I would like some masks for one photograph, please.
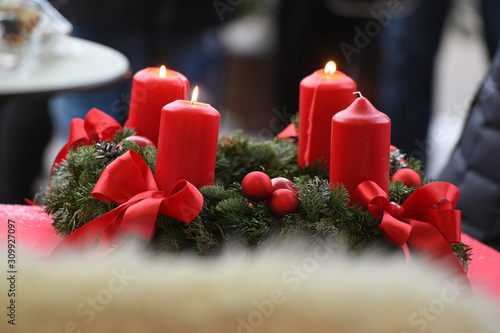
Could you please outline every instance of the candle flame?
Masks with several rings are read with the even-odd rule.
[[[198,90],[199,92],[198,86],[195,86],[195,87],[192,94],[191,105],[192,105],[197,102],[198,94]]]
[[[159,77],[161,78],[165,78],[167,74],[167,71],[165,66],[163,65],[162,65],[159,70]]]
[[[328,75],[333,74],[336,70],[336,65],[333,61],[329,61],[326,65],[324,69],[325,73]]]

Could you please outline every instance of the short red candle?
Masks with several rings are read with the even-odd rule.
[[[164,106],[169,103],[179,99],[188,99],[189,82],[183,75],[175,71],[166,69],[162,74],[159,67],[152,67],[141,70],[134,75],[132,86],[129,115],[124,127],[135,128],[137,134],[149,138],[157,147],[158,141],[161,111]]]
[[[389,182],[390,150],[390,117],[377,110],[365,97],[359,97],[346,109],[336,114],[332,119],[330,174],[330,183],[332,187],[342,182],[350,195],[350,204],[352,205],[359,202],[355,196],[357,186],[364,181],[370,180],[376,182],[384,191],[388,192]]]
[[[194,101],[178,100],[164,106],[162,110],[158,146],[158,151],[155,176],[159,189],[168,193],[173,186],[181,179],[185,179],[198,188],[214,184],[215,167],[220,119],[220,113],[208,104],[200,103]]]
[[[316,161],[321,158],[326,169],[330,161],[331,118],[339,111],[343,110],[349,106],[355,99],[354,93],[357,89],[356,83],[352,79],[341,72],[335,70],[335,63],[329,62],[325,68],[317,71],[303,79],[300,84],[299,111],[299,134],[298,163],[299,167],[303,168],[307,165]],[[328,68],[333,65],[332,69]]]

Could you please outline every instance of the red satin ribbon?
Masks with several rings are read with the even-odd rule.
[[[294,124],[292,123],[291,123],[277,135],[278,137],[279,138],[283,140],[288,140],[292,138],[296,138],[297,136],[297,130]]]
[[[357,187],[356,194],[361,205],[369,211],[372,215],[381,220],[380,229],[388,242],[398,247],[405,247],[407,243],[418,252],[432,259],[441,261],[460,276],[464,277],[466,282],[468,281],[464,270],[448,243],[461,243],[461,212],[455,209],[459,194],[458,188],[450,183],[442,182],[436,182],[425,185],[418,189],[406,199],[402,206],[390,202],[388,195],[374,181],[365,181]]]
[[[88,250],[100,235],[100,237],[96,252],[97,256],[113,251],[112,243],[118,243],[129,234],[133,234],[147,241],[151,239],[155,231],[157,214],[161,213],[187,223],[194,219],[202,209],[203,203],[203,197],[196,187],[185,180],[180,180],[168,194],[159,190],[152,173],[146,163],[137,152],[131,150],[115,160],[103,171],[92,192],[92,196],[101,201],[118,203],[118,207],[79,228],[65,238],[56,248],[53,253],[63,253],[66,249],[76,247],[83,250]]]
[[[53,170],[56,164],[60,163],[61,161],[65,159],[70,148],[74,146],[91,145],[93,141],[104,141],[113,138],[116,132],[122,128],[120,124],[115,119],[94,107],[88,113],[85,118],[85,120],[78,118],[73,119],[70,124],[70,132],[68,141],[58,154],[53,164],[52,169]]]

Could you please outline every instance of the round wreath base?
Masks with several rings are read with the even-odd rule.
[[[269,244],[301,243],[306,248],[322,242],[346,249],[355,254],[376,248],[392,252],[399,250],[385,241],[379,228],[380,221],[364,209],[357,206],[349,206],[349,195],[341,184],[332,189],[328,181],[328,171],[321,168],[321,161],[302,169],[297,166],[297,145],[291,140],[253,141],[236,131],[233,135],[219,137],[214,185],[200,188],[205,202],[200,213],[194,220],[187,224],[161,214],[156,218],[157,231],[148,246],[152,251],[187,252],[209,255],[219,253],[222,249],[236,245],[252,249]],[[126,128],[117,132],[113,140],[105,143],[95,141],[92,146],[82,146],[70,150],[66,159],[55,167],[50,186],[43,189],[37,196],[36,200],[45,206],[45,211],[53,216],[53,227],[62,235],[66,235],[115,208],[115,204],[102,202],[92,197],[91,193],[104,168],[115,159],[132,148],[145,160],[154,175],[157,149],[151,146],[140,147],[132,141],[123,139],[133,134],[133,130]],[[252,202],[241,194],[241,181],[246,174],[263,168],[270,177],[285,177],[293,181],[300,202],[297,212],[279,218],[274,215],[264,202]],[[431,183],[431,179],[424,178],[421,162],[411,158],[405,161],[403,153],[396,149],[391,151],[390,177],[401,168],[409,168],[417,172],[422,179],[422,184]],[[390,201],[401,203],[416,190],[398,181],[390,184],[389,191]],[[450,244],[465,270],[470,259],[471,248],[464,244]]]

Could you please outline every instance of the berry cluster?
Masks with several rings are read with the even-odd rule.
[[[299,203],[298,197],[296,193],[296,189],[293,184],[289,179],[282,177],[278,177],[271,179],[265,172],[255,171],[246,175],[242,180],[241,187],[243,195],[249,200],[257,202],[265,201],[266,204],[274,215],[279,218],[297,211]]]

